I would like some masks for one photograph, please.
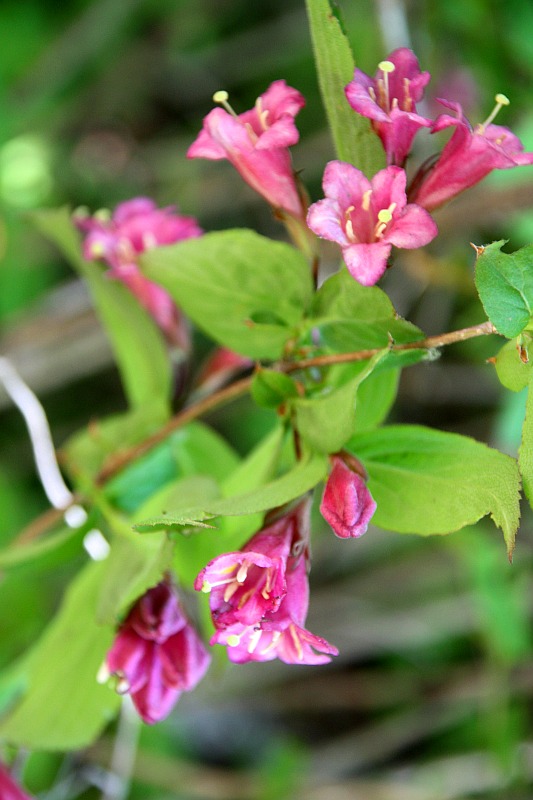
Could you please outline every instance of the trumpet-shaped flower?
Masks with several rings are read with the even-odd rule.
[[[341,538],[357,538],[364,534],[376,509],[376,504],[372,497],[362,476],[348,467],[346,463],[339,457],[334,457],[332,470],[326,484],[320,508],[321,514],[329,524],[336,535]]]
[[[304,627],[309,603],[309,590],[305,552],[291,558],[286,576],[286,593],[278,609],[254,625],[245,625],[238,623],[217,630],[209,643],[226,645],[229,659],[237,664],[252,661],[268,661],[278,658],[288,664],[305,664],[316,665],[330,662],[330,655],[338,655],[338,649],[324,639],[313,634]]]
[[[166,580],[145,593],[133,606],[118,633],[106,659],[105,674],[116,674],[118,678],[117,692],[130,694],[139,714],[146,723],[155,723],[166,717],[183,692],[193,689],[204,675],[209,665],[210,658],[198,635],[183,613],[174,589]]]
[[[240,551],[227,553],[213,559],[198,575],[194,585],[196,589],[210,593],[210,607],[214,625],[218,628],[226,628],[236,623],[245,626],[253,625],[278,609],[286,592],[286,574],[288,560],[294,550],[307,543],[307,531],[304,519],[308,514],[308,503],[304,502],[272,524],[257,532]]]
[[[0,796],[1,800],[33,800],[30,796],[21,789],[11,776],[6,767],[0,762]]]
[[[533,164],[533,153],[525,153],[522,142],[509,129],[490,123],[499,109],[510,101],[503,95],[496,95],[496,108],[483,124],[472,127],[463,114],[460,104],[441,100],[441,103],[455,112],[456,116],[445,113],[437,118],[432,127],[432,134],[451,126],[456,128],[437,161],[428,169],[423,168],[414,179],[408,197],[414,202],[430,211],[444,204],[463,191],[478,183],[494,169],[507,169],[517,166]]]
[[[288,147],[298,142],[299,134],[294,122],[295,116],[305,104],[303,96],[296,90],[288,86],[284,80],[278,80],[271,84],[267,91],[258,98],[254,108],[239,115],[235,114],[227,102],[227,92],[216,92],[214,99],[226,108],[215,108],[205,117],[202,130],[187,152],[189,158],[204,158],[213,160],[228,159],[248,184],[275,208],[284,210],[293,216],[302,218],[304,214],[302,203],[295,179]]]
[[[429,127],[432,121],[416,113],[416,103],[422,99],[424,89],[430,79],[430,73],[420,71],[418,60],[413,52],[407,48],[399,48],[378,65],[378,70],[374,79],[356,68],[353,80],[345,87],[347,99],[354,110],[371,120],[372,127],[381,139],[387,158],[387,164],[403,165],[410,151],[414,137],[421,127]]]
[[[411,249],[425,245],[437,235],[437,227],[427,211],[415,204],[408,204],[405,192],[406,176],[403,169],[393,166],[380,171],[369,181],[362,172],[350,164],[339,161],[331,161],[326,167],[322,184],[326,198],[315,203],[309,208],[307,222],[310,229],[320,237],[336,242],[340,245],[347,268],[355,279],[363,285],[370,286],[375,284],[385,271],[392,246]]]
[[[85,235],[83,254],[87,260],[102,259],[110,267],[109,276],[125,284],[154,319],[171,343],[186,347],[188,338],[185,324],[181,313],[168,293],[158,285],[148,280],[139,269],[137,261],[138,255],[148,249],[173,243],[202,235],[202,231],[194,218],[180,215],[172,208],[159,209],[150,198],[139,197],[118,205],[111,216],[96,215],[91,217],[78,214],[75,218],[76,223]]]

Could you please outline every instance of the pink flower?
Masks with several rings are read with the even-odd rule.
[[[214,391],[232,379],[241,372],[252,367],[254,362],[249,358],[236,353],[225,347],[221,346],[214,349],[209,355],[205,361],[195,380],[195,390],[203,392],[210,392]]]
[[[278,609],[286,592],[286,574],[288,558],[295,549],[301,547],[303,531],[302,527],[303,515],[308,514],[307,503],[301,504],[272,524],[256,533],[240,551],[227,553],[213,559],[198,575],[194,585],[195,589],[210,593],[210,607],[214,625],[218,628],[225,628],[235,623],[246,626],[254,624]]]
[[[421,127],[430,127],[431,121],[417,114],[415,103],[422,99],[424,89],[430,79],[430,73],[420,71],[418,60],[412,51],[407,48],[398,48],[386,60],[380,63],[375,80],[356,68],[354,78],[345,88],[347,99],[354,110],[371,120],[373,129],[380,137],[387,156],[387,163],[402,166],[411,148],[414,137]]]
[[[327,164],[324,175],[323,186],[326,198],[310,206],[307,218],[308,227],[319,236],[340,244],[348,270],[359,283],[366,286],[374,285],[385,272],[392,245],[402,248],[413,249],[425,245],[437,235],[437,227],[427,211],[414,204],[407,204],[405,191],[406,177],[404,170],[398,167],[392,166],[380,171],[369,181],[360,170],[345,162],[333,161]]]
[[[0,796],[1,800],[32,800],[32,798],[21,789],[14,781],[6,767],[0,762]]]
[[[494,169],[507,169],[517,166],[533,164],[533,153],[524,153],[521,141],[507,128],[489,123],[500,106],[508,104],[508,100],[502,95],[496,95],[497,107],[486,122],[473,128],[463,115],[461,105],[440,100],[441,104],[455,111],[457,116],[442,114],[435,121],[432,128],[432,134],[451,126],[456,128],[435,164],[428,169],[423,168],[414,179],[409,194],[410,199],[430,211],[444,204],[463,191],[479,182]]]
[[[135,603],[121,627],[106,658],[107,671],[120,677],[117,692],[130,694],[139,714],[146,723],[155,723],[166,717],[183,692],[193,689],[204,675],[210,662],[210,658],[196,632],[182,612],[176,593],[168,581],[163,581],[148,591]]]
[[[372,497],[362,476],[348,467],[346,463],[336,455],[333,459],[333,468],[326,484],[320,508],[321,514],[329,524],[336,535],[341,538],[356,538],[362,536],[366,531],[370,520],[376,509],[376,504]]]
[[[217,630],[209,643],[226,645],[229,659],[237,664],[252,661],[268,661],[278,658],[288,664],[307,664],[316,665],[330,662],[330,655],[338,655],[338,650],[324,639],[315,635],[303,627],[306,619],[309,601],[309,591],[306,560],[306,551],[290,558],[286,579],[286,593],[278,609],[255,624],[245,625],[238,623]]]
[[[200,236],[202,232],[195,219],[177,214],[173,208],[157,208],[154,202],[147,198],[139,197],[118,205],[110,219],[97,215],[90,217],[75,216],[76,225],[86,234],[83,246],[83,257],[88,260],[102,259],[110,266],[109,275],[125,284],[157,323],[171,343],[187,348],[188,338],[186,327],[181,313],[168,293],[156,284],[144,277],[137,264],[137,256],[145,250]]]
[[[294,122],[295,116],[305,104],[303,96],[296,90],[288,86],[284,80],[278,80],[271,84],[267,91],[258,98],[254,108],[240,115],[233,114],[227,103],[227,95],[224,91],[214,96],[230,109],[216,108],[205,117],[202,130],[187,152],[188,158],[228,159],[248,184],[275,208],[282,209],[296,217],[303,217],[302,203],[295,179],[288,147],[298,142],[299,134]]]

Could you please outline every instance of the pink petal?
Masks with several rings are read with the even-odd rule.
[[[381,278],[385,271],[387,266],[387,261],[391,251],[391,244],[382,241],[365,244],[354,244],[343,249],[343,257],[350,274],[361,284],[365,286],[372,286]]]
[[[399,218],[394,220],[391,226],[384,236],[384,239],[397,247],[408,249],[413,249],[424,246],[437,236],[438,229],[436,224],[428,212],[419,206],[414,204],[410,204],[405,207],[404,213]]]

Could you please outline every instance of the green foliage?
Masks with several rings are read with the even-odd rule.
[[[522,476],[523,486],[524,492],[531,506],[533,507],[533,387],[531,380],[530,382],[527,397],[525,418],[522,429],[522,437],[519,452],[519,465]]]
[[[533,316],[533,245],[529,245],[510,255],[501,252],[501,248],[506,243],[502,240],[485,246],[477,256],[475,278],[478,292],[488,317],[499,333],[508,338],[516,337],[530,324]]]
[[[524,362],[520,356],[519,347],[517,340],[513,340],[506,343],[501,349],[497,355],[495,361],[495,366],[498,377],[503,386],[511,391],[518,392],[524,389],[529,384],[531,373],[531,361]]]
[[[276,409],[281,405],[287,401],[298,396],[297,386],[291,377],[277,371],[263,368],[256,371],[251,388],[251,394],[254,401],[258,405],[265,408]]]
[[[120,701],[118,696],[107,687],[97,684],[96,675],[112,642],[113,629],[96,624],[96,610],[105,568],[104,563],[93,563],[86,566],[70,586],[58,614],[21,664],[20,669],[25,688],[22,698],[0,723],[0,736],[19,746],[33,749],[68,750],[84,747],[94,740],[106,723],[114,716]]]
[[[34,212],[31,217],[39,230],[58,246],[74,268],[86,281],[91,291],[95,307],[111,343],[129,403],[132,409],[150,413],[152,418],[161,422],[167,418],[170,412],[171,367],[163,337],[153,321],[134,296],[121,283],[108,279],[100,266],[84,260],[81,255],[80,238],[72,222],[70,210],[63,209]]]
[[[470,438],[413,425],[388,426],[372,433],[353,436],[348,447],[364,463],[369,475],[369,488],[378,506],[374,518],[376,524],[399,533],[445,534],[474,523],[488,514],[502,530],[509,555],[513,552],[515,537],[519,522],[520,479],[516,460]]]
[[[306,0],[306,4],[321,94],[338,158],[353,164],[368,176],[374,175],[380,168],[385,166],[383,152],[378,139],[371,130],[368,120],[355,113],[351,108],[344,94],[344,87],[353,79],[355,66],[350,46],[341,26],[338,16],[333,12],[330,0]]]
[[[287,244],[271,240],[245,229],[210,233],[198,239],[190,239],[168,247],[154,249],[145,253],[141,259],[148,277],[163,286],[196,324],[217,342],[239,353],[254,358],[274,359],[280,357],[288,339],[292,336],[311,300],[312,286],[309,266],[303,255]]]

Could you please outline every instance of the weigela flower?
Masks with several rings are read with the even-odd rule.
[[[113,645],[107,655],[105,666],[107,672],[118,676],[117,692],[130,694],[139,714],[146,723],[155,723],[166,717],[183,692],[193,689],[204,675],[209,665],[210,658],[197,633],[185,617],[174,589],[168,581],[163,581],[148,591],[135,603],[118,632]]]
[[[215,558],[200,572],[195,581],[195,589],[210,593],[210,608],[215,627],[224,628],[236,623],[246,626],[254,624],[278,609],[287,590],[286,585],[287,562],[292,552],[302,546],[302,536],[306,533],[302,524],[304,515],[308,513],[307,503],[303,503],[275,522],[256,533],[240,551],[227,553]]]
[[[351,469],[342,458],[336,456],[332,459],[333,467],[325,487],[320,507],[321,514],[329,524],[336,535],[341,538],[357,538],[364,534],[376,509],[376,505],[361,474]]]
[[[278,80],[271,84],[267,91],[258,98],[254,108],[239,115],[235,115],[227,103],[227,92],[217,92],[213,99],[224,104],[225,108],[215,108],[205,117],[202,130],[187,152],[189,158],[204,158],[213,160],[228,159],[248,184],[275,208],[284,210],[295,217],[304,217],[302,203],[295,179],[288,147],[297,143],[299,134],[294,122],[295,116],[305,104],[303,96],[296,90],[288,86],[284,80]]]
[[[217,630],[209,643],[226,645],[229,659],[237,664],[252,661],[269,661],[277,658],[289,664],[305,664],[316,665],[330,662],[330,655],[338,655],[338,649],[324,639],[313,634],[304,627],[309,603],[309,590],[307,572],[307,553],[304,551],[290,558],[286,575],[286,593],[277,611],[266,615],[261,621],[247,626],[237,623]]]
[[[438,233],[437,227],[427,211],[415,204],[408,204],[405,192],[406,176],[403,169],[393,166],[380,171],[369,181],[362,172],[350,164],[339,161],[332,161],[327,164],[324,174],[323,187],[326,198],[310,206],[307,218],[308,227],[321,237],[338,243],[341,247],[346,266],[354,278],[363,285],[370,286],[376,283],[385,271],[392,246],[410,249],[421,247],[433,239]]]
[[[413,52],[407,48],[399,48],[390,54],[387,59],[378,65],[378,70],[374,79],[356,68],[353,80],[346,86],[345,91],[348,100],[353,109],[370,120],[374,131],[379,135],[387,156],[387,164],[402,166],[411,148],[414,137],[421,127],[430,127],[431,121],[416,113],[416,103],[422,99],[424,89],[430,79],[430,73],[420,71],[418,60]]]
[[[6,767],[0,762],[0,796],[1,800],[33,800],[30,796],[21,789],[11,776]]]
[[[428,169],[423,169],[414,179],[409,194],[410,199],[430,211],[444,204],[463,191],[478,183],[494,169],[507,169],[517,166],[533,164],[533,153],[525,153],[522,142],[509,129],[491,123],[499,108],[510,101],[503,95],[496,95],[496,107],[489,117],[484,123],[473,128],[463,115],[461,106],[457,103],[440,100],[441,104],[456,112],[456,116],[442,114],[435,121],[430,132],[434,133],[451,126],[456,128],[437,161]]]
[[[119,204],[110,218],[99,214],[92,217],[79,215],[75,216],[76,225],[84,232],[83,255],[86,260],[104,260],[110,268],[109,275],[125,284],[154,319],[171,343],[183,346],[188,342],[184,321],[179,310],[168,293],[158,285],[148,280],[139,269],[137,261],[138,255],[148,249],[177,242],[202,235],[202,231],[194,218],[180,215],[172,207],[159,209],[151,199],[140,197]]]

